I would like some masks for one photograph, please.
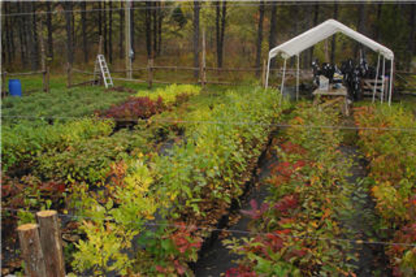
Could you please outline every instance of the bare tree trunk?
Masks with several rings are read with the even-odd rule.
[[[146,42],[146,46],[148,59],[151,59],[152,57],[152,39],[151,20],[151,7],[152,5],[150,1],[146,1],[145,21]]]
[[[53,45],[53,41],[52,16],[51,11],[52,13],[52,3],[48,1],[46,2],[47,8],[46,22],[47,28],[47,36],[48,52],[48,56],[52,59],[53,59],[54,53]]]
[[[226,1],[222,1],[220,2],[216,2],[216,35],[217,65],[220,69],[223,65],[223,61],[224,41],[224,36],[226,20],[226,13],[227,9],[226,5]],[[222,7],[221,5],[222,2]]]
[[[306,20],[306,28],[304,29],[308,29],[312,27],[313,20],[312,15],[313,15],[312,10],[313,12],[313,6],[311,5],[307,5],[307,6],[304,11],[305,11],[306,15],[305,14]],[[303,66],[304,69],[307,69],[311,63],[312,58],[312,54],[311,51],[306,51],[304,55]]]
[[[9,25],[10,27],[11,25],[10,32],[11,39],[10,41],[11,55],[11,59],[13,63],[15,59],[15,50],[16,52],[15,43],[14,29],[13,27],[15,26],[16,20],[15,18],[10,18]]]
[[[415,53],[416,52],[415,45],[415,39],[416,41],[415,35],[416,31],[415,12],[416,7],[415,9],[416,4],[411,4],[410,10],[410,14],[409,23],[410,29],[408,43],[408,50],[410,57],[408,60],[409,60],[408,67],[409,71],[411,68],[411,58]]]
[[[378,3],[380,4],[377,4],[376,23],[375,21],[375,37],[378,42],[380,39],[380,24],[382,8],[382,3]]]
[[[68,63],[72,65],[73,63],[73,48],[72,50],[73,45],[72,30],[71,13],[69,12],[65,12],[66,27],[67,39],[67,59]],[[64,2],[64,4],[65,10],[70,11],[72,11],[72,2],[68,1],[66,2]]]
[[[317,26],[319,19],[319,2],[316,2],[314,8],[313,26],[313,27]],[[312,46],[310,50],[310,54],[311,60],[313,59],[314,51],[314,46]]]
[[[103,33],[102,32],[102,10],[101,12],[102,8],[102,2],[100,1],[99,0],[98,5],[98,33],[99,37],[101,37]]]
[[[24,33],[25,33],[25,22],[23,18],[24,17],[18,17],[18,26],[20,50],[21,62],[22,66],[24,67],[26,63],[26,43],[25,39],[26,37]],[[17,12],[19,13],[24,12],[24,9],[22,9],[21,4],[20,2],[17,2]]]
[[[363,34],[366,35],[366,4],[359,4],[358,7],[358,13],[357,30],[358,32]],[[360,50],[360,45],[357,44],[356,48],[355,49],[355,56],[358,56],[359,48]],[[365,48],[362,48],[362,53],[364,59],[365,57]]]
[[[131,1],[130,17],[131,21],[130,22],[131,26],[130,31],[131,44],[131,48],[135,54],[136,51],[135,50],[135,30],[135,25],[134,14],[135,16],[134,10],[135,2],[133,1]],[[134,54],[132,62],[133,60],[134,62],[135,56]],[[128,53],[124,53],[127,55],[128,55]]]
[[[2,58],[3,64],[9,64],[11,63],[10,44],[10,33],[9,20],[7,17],[3,17],[3,21],[1,22],[2,26],[3,33],[2,36]],[[4,2],[3,5],[3,9],[5,14],[7,14],[11,11],[8,10],[9,4],[10,3]]]
[[[332,37],[331,46],[331,56],[330,61],[331,59],[331,64],[334,64],[335,62],[336,44],[336,35],[335,33]],[[334,6],[333,17],[336,21],[338,18],[338,5],[337,1],[334,1]]]
[[[193,38],[194,50],[194,67],[198,67],[199,69],[199,53],[200,51],[199,46],[200,26],[200,3],[198,0],[194,0],[194,13],[193,24],[194,34]],[[199,71],[198,69],[194,71],[194,76],[197,77],[199,76]]]
[[[109,1],[109,19],[108,34],[108,43],[109,59],[110,65],[113,61],[113,55],[112,38],[112,32],[113,18],[112,5],[112,1]]]
[[[73,12],[74,8],[76,8],[77,2],[73,2],[71,12],[70,10],[71,19],[71,23],[72,41],[73,44],[72,47],[74,54],[72,55],[75,55],[76,45],[75,46],[76,42],[75,23],[75,14]]]
[[[10,34],[10,47],[11,61],[14,62],[16,50],[14,42],[14,27],[16,23],[16,18],[9,18]],[[9,12],[14,12],[12,8],[16,6],[14,5],[10,7],[9,8]]]
[[[31,17],[27,16],[26,23],[26,30],[28,34],[28,45],[29,53],[31,68],[33,71],[37,70],[39,65],[38,52],[37,36],[36,23],[36,15],[34,14],[36,2],[28,2],[27,3],[23,4],[27,6],[27,12],[32,14],[32,16]]]
[[[123,1],[120,1],[120,5],[119,16],[120,19],[119,24],[119,58],[122,59],[123,57],[123,43],[124,39],[123,32],[124,25],[123,24],[125,19],[124,18]]]
[[[277,3],[273,3],[271,11],[270,29],[269,36],[269,50],[276,46],[277,38],[276,32],[277,18]]]
[[[256,50],[257,48],[256,55],[256,61],[255,66],[256,68],[260,68],[261,62],[261,52],[262,48],[263,32],[264,11],[264,1],[262,0],[260,1],[259,10],[259,17],[258,28],[257,45]],[[256,73],[257,76],[261,76],[260,75],[261,70],[257,70]]]
[[[227,9],[226,5],[226,1],[223,1],[222,6],[221,24],[220,41],[220,46],[219,51],[220,49],[219,56],[219,67],[221,67],[223,66],[223,62],[224,44],[225,31],[226,19],[226,13]]]
[[[88,63],[88,55],[87,34],[86,30],[87,26],[86,12],[82,12],[81,15],[82,33],[83,46],[84,60],[85,63]],[[86,1],[82,1],[84,2],[81,2],[81,6],[82,10],[86,10],[87,8],[87,6]]]
[[[160,9],[158,11],[159,16],[158,17],[158,45],[157,52],[160,57],[161,52],[162,40],[162,26],[164,14],[163,11],[160,6],[161,6],[162,3],[160,1],[159,4]]]
[[[107,16],[107,2],[103,2],[103,36],[104,54],[106,58],[108,54],[108,33]]]
[[[217,60],[217,66],[220,67],[220,60],[219,56],[220,50],[220,23],[221,9],[219,3],[220,2],[213,2],[213,4],[217,6],[215,7],[216,11],[216,22],[215,20],[216,26],[216,42]]]
[[[153,2],[152,19],[152,23],[153,41],[153,55],[156,56],[157,54],[157,34],[158,36],[157,27],[157,6],[158,2]]]

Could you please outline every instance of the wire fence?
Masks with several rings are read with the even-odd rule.
[[[416,247],[416,244],[408,243],[394,242],[382,241],[362,240],[358,240],[342,238],[331,238],[316,236],[300,236],[288,234],[281,234],[273,232],[262,232],[243,230],[236,229],[216,228],[200,226],[190,225],[182,225],[178,224],[166,223],[166,221],[154,221],[150,222],[134,221],[120,221],[125,224],[129,223],[133,223],[137,225],[145,226],[150,227],[169,227],[181,229],[196,229],[204,231],[213,232],[222,232],[246,235],[250,236],[259,235],[272,235],[283,238],[287,237],[295,239],[308,240],[321,240],[333,242],[347,242],[355,244],[365,244],[384,245],[393,246]],[[81,216],[65,214],[57,213],[59,217],[79,220],[82,219],[103,221],[107,221],[102,218],[85,216]],[[15,212],[28,212],[36,215],[37,211],[2,207],[3,210]]]
[[[112,120],[118,122],[132,122],[134,123],[139,122],[160,123],[183,124],[203,124],[226,125],[245,125],[269,127],[288,128],[322,129],[346,130],[361,131],[359,130],[370,131],[387,131],[410,132],[416,132],[416,127],[391,127],[369,126],[359,126],[337,125],[310,125],[298,124],[276,123],[268,123],[249,121],[243,121],[239,122],[233,121],[223,121],[201,120],[187,120],[165,119],[151,119],[153,118],[143,119],[117,118],[109,117],[82,117],[60,116],[12,116],[2,115],[1,119],[28,119],[51,120],[80,120],[90,118],[107,121]]]

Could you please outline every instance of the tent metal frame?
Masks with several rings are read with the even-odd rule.
[[[372,42],[378,50],[375,50],[378,54],[377,68],[375,81],[375,85],[373,91],[373,104],[375,100],[376,90],[379,74],[380,58],[381,54],[383,56],[382,77],[382,85],[380,102],[383,103],[384,99],[385,68],[386,58],[390,60],[390,68],[388,100],[388,105],[391,106],[393,84],[394,64],[394,53],[389,49],[379,44],[335,20],[331,19],[325,22],[279,46],[274,48],[269,51],[266,75],[265,86],[266,90],[268,88],[268,84],[270,72],[270,67],[271,59],[277,56],[280,51],[281,55],[284,60],[283,65],[282,82],[280,92],[281,90],[280,104],[282,100],[286,73],[287,59],[292,56],[296,56],[296,101],[299,97],[299,54],[307,49],[307,48],[301,50],[297,53],[291,54],[279,49],[290,44],[290,42],[294,43],[295,40],[309,33],[318,31],[325,26],[329,26],[335,30],[331,33],[328,33],[321,41],[339,32],[343,33],[349,37],[365,45]],[[361,37],[363,41],[357,39]],[[359,36],[357,38],[352,35]],[[313,43],[314,45],[320,41]]]

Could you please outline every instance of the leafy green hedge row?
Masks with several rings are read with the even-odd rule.
[[[29,163],[45,152],[60,152],[77,142],[109,135],[113,131],[114,123],[110,120],[101,120],[94,118],[85,118],[83,119],[67,122],[58,122],[52,125],[44,121],[40,121],[35,124],[31,122],[22,121],[21,123],[13,126],[7,125],[2,126],[2,170],[4,172],[13,167],[19,167],[24,161]]]
[[[379,231],[384,233],[383,229],[396,231],[386,235],[394,238],[393,242],[412,244],[416,244],[416,120],[411,110],[405,109],[401,106],[392,105],[392,107],[382,106],[357,108],[354,114],[357,127],[374,127],[387,128],[383,130],[359,130],[359,143],[369,162],[369,177],[372,186],[371,191],[376,204],[377,211],[381,216],[381,227]],[[414,276],[416,272],[416,247],[396,246],[388,246],[386,251],[389,256],[393,270],[394,276]]]
[[[243,212],[252,218],[252,231],[259,234],[248,238],[226,241],[233,253],[240,255],[238,267],[230,269],[227,273],[231,276],[238,276],[243,273],[249,276],[335,276],[343,275],[347,276],[353,272],[352,260],[356,259],[351,252],[351,244],[347,241],[336,241],[345,238],[347,229],[342,227],[340,220],[342,214],[351,209],[348,203],[347,198],[349,192],[345,177],[348,169],[348,161],[342,162],[344,159],[338,148],[342,140],[342,136],[339,130],[291,127],[281,136],[275,148],[279,161],[270,166],[271,172],[270,176],[265,183],[269,186],[270,194],[264,203],[251,202],[252,210]],[[316,107],[300,105],[293,113],[294,117],[288,124],[295,125],[338,125],[338,114],[330,110],[319,111]],[[315,239],[314,237],[329,239]],[[312,239],[302,239],[306,237]]]
[[[145,156],[139,155],[117,165],[118,172],[122,172],[113,199],[103,204],[85,195],[80,197],[87,208],[83,210],[87,216],[98,219],[85,222],[82,228],[86,232],[88,239],[79,243],[76,247],[80,250],[75,256],[74,266],[79,273],[91,270],[97,275],[106,273],[113,270],[121,274],[136,272],[158,276],[191,274],[187,262],[195,261],[203,236],[207,234],[188,226],[195,223],[201,226],[213,226],[228,208],[232,199],[240,196],[244,184],[250,177],[252,168],[264,145],[272,128],[269,124],[277,121],[285,104],[279,108],[279,92],[271,90],[265,91],[261,89],[229,91],[221,99],[221,103],[210,102],[208,109],[196,109],[192,112],[180,114],[185,132],[182,142],[176,144],[164,155],[153,153]],[[159,219],[163,218],[179,227],[158,227],[148,233],[142,224],[155,217]],[[127,253],[138,234],[141,248],[134,250],[135,259],[127,259]]]
[[[59,90],[53,90],[49,93],[36,93],[28,96],[20,97],[8,97],[3,100],[2,107],[2,113],[4,117],[12,116],[35,117],[80,117],[90,115],[96,111],[109,108],[111,105],[120,103],[133,94],[125,92],[103,91],[101,87],[80,87],[78,88]],[[11,121],[6,119],[5,122]]]

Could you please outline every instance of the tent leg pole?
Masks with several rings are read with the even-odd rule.
[[[268,61],[266,74],[265,85],[265,89],[269,88],[268,87],[269,74],[270,70],[270,62],[271,58],[269,56]]]
[[[382,76],[382,82],[381,97],[381,103],[383,103],[384,94],[384,90],[385,76],[385,57],[383,57],[383,61]]]
[[[391,105],[393,84],[393,75],[394,71],[393,73],[394,67],[394,57],[391,61],[390,79],[389,82],[390,80],[389,91],[389,98],[388,103],[389,107]]]
[[[376,73],[375,82],[374,82],[375,84],[373,90],[373,92],[372,103],[376,102],[375,101],[376,90],[378,85],[378,78],[379,72],[380,58],[380,54],[378,55],[377,66]]]
[[[287,59],[284,59],[283,73],[282,76],[281,92],[281,95],[279,104],[281,105],[283,97],[283,93],[285,78],[286,67]]]
[[[299,63],[300,63],[299,59],[299,55],[297,55],[297,68],[296,83],[296,101],[298,101],[299,97]]]

